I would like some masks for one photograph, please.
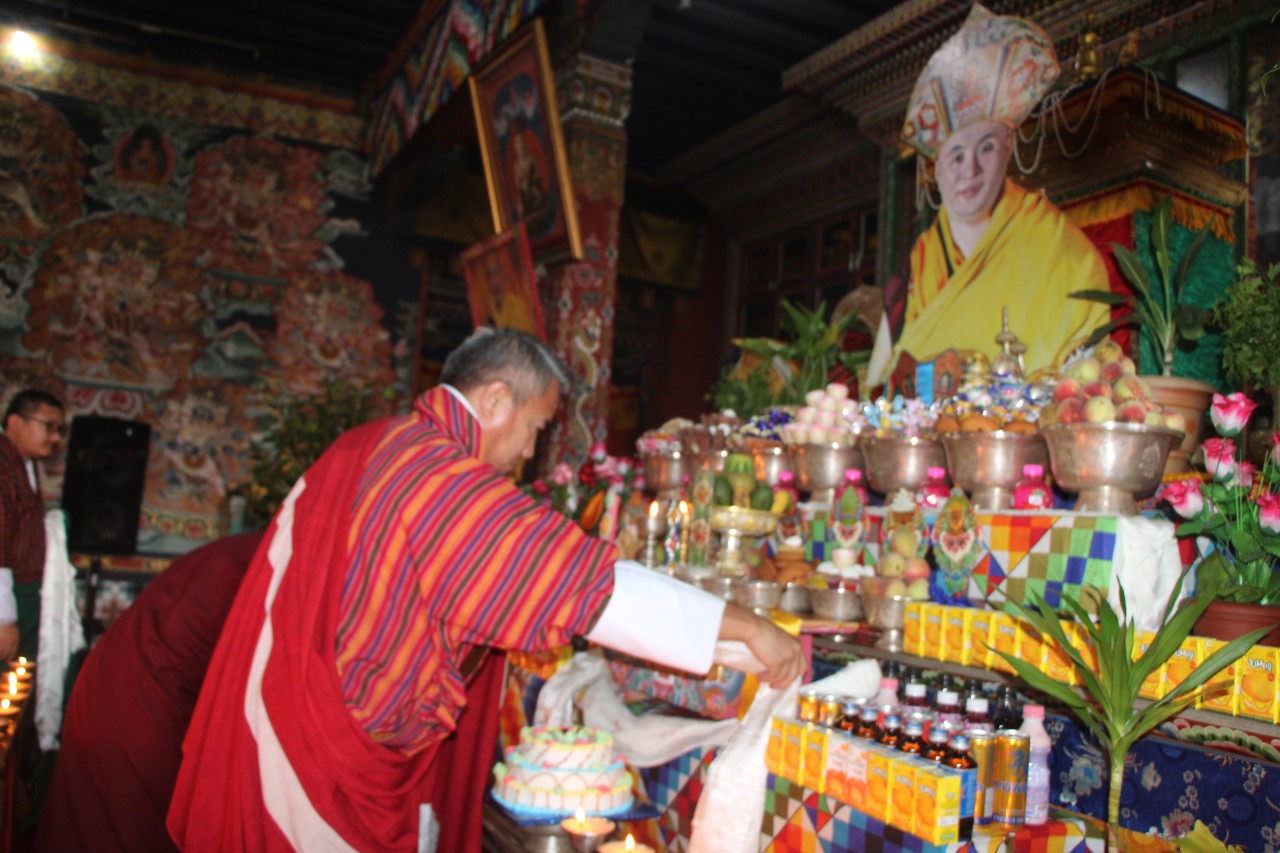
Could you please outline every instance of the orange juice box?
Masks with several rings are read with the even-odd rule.
[[[891,768],[889,796],[889,816],[886,822],[890,825],[909,833],[913,828],[916,791],[916,777],[922,763],[920,759],[908,756],[896,758]]]
[[[1139,691],[1139,697],[1156,700],[1163,697],[1165,690],[1165,684],[1164,680],[1167,664],[1162,664],[1145,679]],[[1133,655],[1135,661],[1148,650],[1155,636],[1154,632],[1144,631],[1136,631]]]
[[[969,665],[991,669],[993,665],[993,658],[997,657],[990,651],[994,643],[994,631],[998,612],[984,609],[977,609],[972,612],[970,624]]]
[[[932,845],[946,845],[958,840],[958,834],[962,794],[962,776],[950,769],[928,762],[922,762],[923,767],[917,770],[915,783],[914,820],[912,834]]]
[[[1239,713],[1239,701],[1240,693],[1237,675],[1242,660],[1237,659],[1221,670],[1202,687],[1200,696],[1197,701],[1197,706],[1203,709],[1235,715]],[[1206,638],[1202,638],[1202,661],[1207,659],[1217,650],[1226,645],[1225,641]]]
[[[861,738],[851,737],[841,744],[844,767],[846,799],[842,800],[858,811],[866,811],[869,763],[871,754],[878,746],[872,742]]]
[[[808,724],[793,720],[784,720],[782,761],[778,775],[801,785],[801,772],[803,764],[805,735]]]
[[[1275,723],[1277,714],[1277,693],[1276,670],[1280,649],[1262,646],[1255,646],[1237,662],[1237,682],[1239,697],[1238,714]]]
[[[969,664],[969,647],[971,618],[973,613],[972,608],[948,607],[945,612],[944,631],[944,649],[942,659],[946,661],[962,664]]]
[[[1034,667],[1043,670],[1046,645],[1042,639],[1040,633],[1030,623],[1015,617],[1018,638],[1017,657]]]
[[[892,766],[895,762],[896,751],[878,746],[868,752],[866,790],[863,813],[881,822],[887,822],[889,814],[889,800],[892,775]]]
[[[1205,639],[1198,637],[1187,637],[1166,663],[1165,682],[1165,690],[1166,694],[1178,686],[1195,671],[1204,658],[1204,649]]]
[[[785,740],[785,733],[787,721],[778,717],[772,717],[770,725],[769,739],[767,743],[765,760],[767,769],[775,775],[782,776],[783,760],[783,747]]]
[[[828,734],[826,769],[824,784],[825,795],[830,799],[834,799],[844,802],[848,802],[847,753],[847,744],[851,739],[849,735],[838,731],[833,731]]]
[[[1088,632],[1084,626],[1076,622],[1064,622],[1064,629],[1073,648],[1081,657],[1094,673],[1098,673],[1097,653],[1093,646]],[[1073,683],[1079,683],[1079,674],[1077,673]]]
[[[903,651],[908,654],[920,655],[922,650],[924,633],[923,624],[923,616],[924,604],[920,602],[910,602],[905,605]]]
[[[942,659],[943,641],[943,630],[947,606],[931,603],[925,603],[922,608],[924,629],[923,642],[919,652],[920,656],[935,659]]]
[[[817,793],[825,793],[825,783],[829,737],[831,730],[821,726],[810,726],[805,733],[803,762],[800,781],[802,785]]]
[[[1013,672],[1012,668],[1004,659],[994,652],[1003,652],[1015,657],[1018,653],[1019,623],[1013,616],[1003,611],[996,611],[993,615],[993,632],[994,638],[993,651],[991,655],[992,668],[1005,672]]]
[[[1074,665],[1069,655],[1058,646],[1056,642],[1051,640],[1045,643],[1043,672],[1051,678],[1062,683],[1076,684],[1076,674]],[[1074,627],[1075,623],[1064,620],[1060,623],[1065,634],[1070,638],[1070,630]]]

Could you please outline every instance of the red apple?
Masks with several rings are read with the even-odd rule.
[[[1176,430],[1185,433],[1187,432],[1187,426],[1185,417],[1181,412],[1170,411],[1163,414],[1164,421],[1164,425],[1170,429]]]
[[[1102,365],[1100,379],[1113,384],[1123,377],[1123,367],[1119,361],[1106,362]]]
[[[1117,414],[1115,405],[1109,397],[1103,396],[1095,396],[1087,399],[1083,408],[1083,417],[1086,422],[1102,423],[1115,420]]]
[[[1117,419],[1123,422],[1141,424],[1147,422],[1148,413],[1146,408],[1141,401],[1134,400],[1130,400],[1121,404],[1117,410]]]
[[[1119,359],[1119,362],[1122,366],[1123,375],[1136,375],[1136,366],[1133,360],[1126,356]]]
[[[1062,370],[1063,375],[1072,377],[1085,382],[1090,382],[1100,378],[1101,370],[1101,364],[1097,359],[1090,356],[1068,363]]]
[[[1100,363],[1104,365],[1112,362],[1116,362],[1125,357],[1123,350],[1115,341],[1109,338],[1105,338],[1096,345],[1092,354]]]
[[[1094,397],[1103,397],[1109,400],[1113,400],[1113,395],[1112,386],[1108,383],[1101,380],[1097,380],[1086,383],[1082,389],[1083,397],[1087,400]]]
[[[1145,381],[1135,376],[1124,376],[1115,383],[1113,398],[1118,401],[1135,400],[1148,400],[1150,391],[1149,387]]]
[[[1082,384],[1079,380],[1073,377],[1063,377],[1054,388],[1053,400],[1058,403],[1063,400],[1081,396]]]
[[[1073,398],[1059,402],[1057,410],[1057,423],[1078,423],[1084,420],[1083,415],[1083,402],[1078,398]]]

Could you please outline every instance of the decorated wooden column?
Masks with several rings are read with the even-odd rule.
[[[582,259],[551,266],[546,286],[548,331],[557,352],[563,357],[575,376],[576,386],[560,410],[549,434],[549,449],[543,457],[543,474],[562,461],[576,468],[594,444],[606,441],[614,332],[616,280],[620,214],[625,188],[626,136],[623,124],[630,107],[631,69],[579,53],[558,76],[558,96],[583,252]]]

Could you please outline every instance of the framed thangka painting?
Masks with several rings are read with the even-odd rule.
[[[535,273],[523,222],[518,222],[513,228],[479,243],[463,252],[462,259],[474,327],[488,326],[518,329],[546,340]]]
[[[518,222],[525,223],[532,255],[540,262],[582,257],[582,251],[545,36],[540,19],[535,19],[532,26],[524,29],[470,77],[471,94],[484,163],[495,232],[502,233]]]

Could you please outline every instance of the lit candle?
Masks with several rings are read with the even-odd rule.
[[[681,529],[679,557],[679,562],[683,564],[688,563],[688,555],[690,531],[690,520],[689,516],[690,510],[688,503],[682,500],[679,504],[679,510]]]
[[[653,848],[646,844],[635,842],[632,835],[628,834],[625,841],[615,841],[607,842],[599,848],[599,853],[654,853]]]
[[[30,681],[32,677],[31,671],[24,666],[17,666],[13,671],[13,673],[19,682],[23,682]]]
[[[21,710],[21,706],[14,703],[7,699],[0,699],[0,717],[9,718],[16,716]]]
[[[600,817],[587,817],[583,808],[579,806],[573,818],[566,818],[561,821],[561,827],[569,834],[575,836],[606,836],[614,830],[617,825],[611,820]]]

